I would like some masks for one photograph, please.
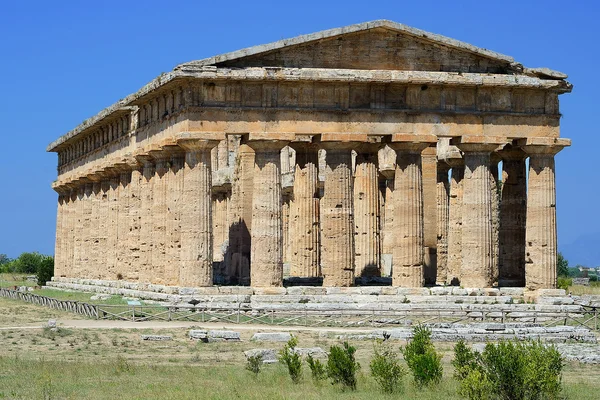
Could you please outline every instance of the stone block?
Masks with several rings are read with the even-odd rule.
[[[188,334],[190,339],[201,340],[206,340],[208,337],[208,331],[206,330],[190,330]]]
[[[251,339],[252,341],[269,342],[286,342],[290,340],[292,336],[289,332],[258,332],[253,335]]]
[[[235,331],[221,330],[209,330],[207,336],[209,342],[214,341],[241,341],[240,333]]]
[[[536,292],[537,296],[540,297],[562,296],[566,296],[566,293],[564,289],[538,289]]]
[[[450,287],[437,286],[435,287],[430,288],[430,291],[431,295],[440,296],[450,295],[452,292],[452,288]]]
[[[320,347],[302,348],[298,348],[298,347],[294,349],[294,353],[301,355],[303,357],[310,355],[314,358],[320,358],[322,359],[327,358],[328,355],[326,351],[325,351]]]
[[[398,293],[398,289],[397,287],[389,286],[383,286],[385,287],[381,287],[381,295],[385,296],[390,295],[397,295]]]
[[[286,293],[286,288],[282,287],[262,287],[258,288],[254,288],[254,294],[257,295],[285,295]]]
[[[146,341],[170,341],[172,340],[172,336],[166,335],[141,335],[141,340]]]
[[[260,355],[262,359],[263,364],[270,364],[278,362],[276,350],[272,349],[268,349],[260,348],[258,349],[251,349],[244,352],[245,357],[248,359],[255,356]]]
[[[422,296],[426,296],[430,294],[430,292],[428,288],[405,288],[399,287],[397,293],[400,295],[407,295]]]

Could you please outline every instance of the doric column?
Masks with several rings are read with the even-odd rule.
[[[282,286],[283,282],[283,267],[282,212],[281,175],[281,150],[288,142],[275,140],[271,141],[254,141],[250,140],[247,144],[254,150],[255,154],[253,185],[252,216],[250,281],[252,286],[257,287]]]
[[[212,202],[213,206],[212,210],[213,218],[213,262],[223,262],[226,249],[223,248],[227,241],[229,233],[228,230],[227,216],[228,212],[228,194],[225,192],[214,193]]]
[[[460,275],[462,260],[462,222],[463,192],[464,174],[465,168],[463,159],[453,159],[450,164],[451,168],[450,191],[448,218],[448,240],[447,261],[446,284],[456,286],[460,284]]]
[[[397,157],[394,187],[394,223],[396,227],[396,246],[393,253],[392,285],[406,287],[422,287],[424,283],[424,249],[423,245],[424,237],[424,227],[423,212],[421,152],[427,147],[429,143],[409,142],[394,142],[390,145],[397,153]]]
[[[180,146],[165,146],[164,150],[170,154],[170,159],[167,183],[167,199],[166,234],[167,238],[166,249],[165,280],[167,285],[179,285],[179,280],[181,265],[181,221],[183,213],[181,209],[183,206],[182,199],[184,187],[184,166],[185,152]]]
[[[492,286],[498,286],[499,268],[499,217],[500,207],[499,203],[500,199],[499,190],[499,179],[498,175],[499,173],[498,164],[500,160],[500,155],[496,152],[492,152],[490,155],[490,180],[492,224]]]
[[[356,149],[357,153],[353,192],[355,235],[355,266],[354,273],[356,277],[369,277],[380,276],[380,240],[379,219],[379,193],[378,170],[378,149],[382,146],[378,145],[363,144]]]
[[[94,271],[93,277],[97,279],[108,279],[107,273],[111,253],[114,249],[109,247],[109,236],[110,201],[110,197],[109,193],[111,188],[110,176],[105,173],[102,176],[103,178],[100,183],[100,190],[98,206],[99,207],[98,216],[98,252],[97,267]]]
[[[229,282],[233,284],[246,285],[250,283],[250,235],[252,224],[252,199],[253,189],[254,152],[247,144],[241,144],[238,148],[238,153],[233,178],[228,221],[229,221],[229,245],[225,256],[226,272]]]
[[[446,285],[448,274],[448,241],[449,219],[449,209],[450,189],[449,174],[450,166],[445,162],[441,161],[437,163],[437,193],[436,197],[437,201],[437,261],[436,284],[441,285]]]
[[[394,202],[393,197],[394,187],[395,165],[393,171],[384,171],[387,173],[383,175],[382,201],[381,214],[382,223],[381,221],[381,268],[380,268],[382,276],[391,277],[393,257],[393,252],[396,245],[395,240],[394,211]]]
[[[211,168],[211,149],[218,145],[218,140],[187,139],[178,141],[179,146],[186,150],[185,158],[182,205],[181,233],[180,237],[182,249],[181,253],[180,276],[179,281],[181,286],[191,287],[196,286],[212,286],[213,282],[212,216],[211,191],[212,181]]]
[[[142,175],[142,166],[134,159],[130,159],[127,163],[131,170],[130,180],[128,194],[129,195],[128,208],[129,230],[127,234],[126,245],[126,255],[127,259],[126,264],[130,267],[126,274],[127,280],[136,281],[140,281],[140,243],[142,199],[141,187]]]
[[[326,150],[326,159],[324,193],[320,203],[321,209],[321,269],[323,277],[323,286],[352,286],[354,282],[354,226],[352,156],[352,150],[357,143],[337,142],[322,142],[320,146]]]
[[[90,251],[93,241],[92,237],[95,226],[92,219],[93,183],[87,179],[84,185],[84,193],[82,207],[82,219],[80,233],[81,236],[80,241],[81,245],[80,252],[80,260],[81,264],[80,271],[80,278],[85,278],[94,277],[97,271],[92,265],[90,257]]]
[[[299,143],[290,143],[296,152],[296,163],[294,175],[294,186],[293,199],[290,204],[290,225],[289,230],[292,237],[290,244],[290,276],[303,277],[317,277],[321,275],[319,260],[319,204],[318,181],[318,149],[314,145]]]
[[[153,216],[153,201],[154,193],[153,189],[154,165],[152,157],[145,155],[139,155],[135,157],[142,166],[139,188],[140,196],[139,225],[140,225],[139,240],[139,279],[141,283],[147,283],[151,282],[154,272],[152,266],[152,262],[153,242],[152,238],[154,225]]]
[[[160,150],[153,150],[148,153],[154,159],[155,165],[154,176],[152,177],[153,185],[153,195],[152,214],[153,228],[151,237],[152,239],[152,259],[151,257],[152,276],[151,283],[166,284],[167,280],[166,274],[167,262],[167,230],[166,226],[167,222],[167,199],[169,163],[171,158],[168,152]]]
[[[464,152],[465,168],[463,188],[462,225],[462,260],[460,276],[461,285],[467,287],[491,287],[494,282],[493,271],[494,266],[493,253],[493,225],[490,162],[490,153],[498,147],[498,143],[468,143],[462,142],[457,146]]]
[[[105,254],[105,244],[102,240],[104,232],[100,232],[100,216],[102,200],[102,192],[101,183],[104,178],[104,173],[98,172],[93,174],[89,174],[88,177],[92,182],[91,203],[91,213],[90,217],[91,223],[94,228],[91,231],[91,243],[88,250],[89,252],[89,263],[91,271],[99,271],[104,267],[104,263],[100,256]]]
[[[500,153],[502,158],[503,172],[500,208],[499,229],[499,286],[525,287],[525,251],[526,229],[527,197],[526,155],[519,147],[505,147]]]
[[[66,212],[66,193],[64,187],[54,189],[58,192],[58,199],[56,223],[55,248],[54,255],[54,266],[55,275],[59,276],[64,273],[64,259],[63,243],[66,241],[64,229],[67,223],[65,216]]]
[[[129,256],[130,249],[129,242],[129,233],[131,228],[129,215],[131,182],[131,170],[128,164],[117,164],[116,167],[119,173],[118,201],[117,222],[116,262],[115,271],[117,275],[124,279],[130,278],[130,273],[132,269],[131,260]]]
[[[556,287],[557,240],[556,221],[556,204],[555,167],[554,156],[564,147],[570,145],[570,141],[566,139],[551,139],[557,141],[550,144],[526,144],[523,148],[529,156],[529,177],[527,197],[526,234],[526,265],[525,269],[526,281],[526,287],[533,290],[538,289]]]
[[[66,277],[76,277],[75,272],[74,254],[76,234],[76,230],[79,223],[78,219],[77,210],[78,205],[77,201],[78,197],[78,187],[71,183],[68,211],[68,232],[69,238],[67,244],[66,256],[67,258],[65,272]]]
[[[282,259],[284,263],[289,262],[290,244],[290,229],[289,231],[290,223],[290,204],[291,200],[289,194],[282,194]]]
[[[107,245],[106,249],[107,255],[106,273],[103,275],[105,279],[116,280],[122,278],[122,277],[117,270],[118,244],[119,221],[120,195],[120,171],[114,168],[110,168],[109,187],[107,192],[108,200],[108,211],[107,230],[106,234],[107,238]]]

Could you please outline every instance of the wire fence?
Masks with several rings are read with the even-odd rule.
[[[284,326],[325,327],[377,327],[398,326],[422,323],[466,324],[486,322],[509,323],[532,323],[544,326],[569,325],[585,327],[594,331],[600,331],[599,307],[581,306],[576,310],[556,308],[539,310],[518,308],[507,304],[502,309],[471,305],[464,308],[414,308],[408,307],[404,310],[358,309],[347,310],[341,309],[312,309],[300,303],[288,310],[252,307],[247,303],[234,303],[230,306],[152,305],[108,305],[60,300],[44,296],[4,288],[0,288],[0,296],[77,314],[96,319],[122,320],[135,322],[150,321],[188,321],[202,323],[211,322]]]

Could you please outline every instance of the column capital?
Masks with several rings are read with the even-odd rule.
[[[134,157],[139,164],[144,168],[146,168],[154,166],[154,160],[149,154],[143,153],[139,153],[134,155]]]
[[[199,152],[210,151],[217,146],[220,141],[216,139],[202,138],[182,138],[177,140],[177,145],[181,148],[188,152]]]
[[[510,160],[519,161],[524,159],[528,156],[521,148],[512,144],[507,144],[501,149],[496,153],[501,157],[502,160]]]
[[[437,138],[433,135],[421,135],[397,133],[392,135],[391,142],[387,145],[396,151],[399,151],[413,153],[420,153],[428,147],[437,143]]]
[[[286,140],[271,139],[273,140],[266,139],[256,140],[247,139],[243,140],[243,144],[247,145],[255,151],[268,152],[278,152],[282,150],[286,146],[290,143]]]
[[[529,138],[525,139],[518,139],[516,142],[527,155],[554,156],[565,147],[569,147],[571,144],[571,140],[564,138]]]
[[[505,137],[489,136],[479,136],[467,135],[465,136],[456,137],[451,139],[451,144],[456,146],[463,152],[470,152],[491,153],[507,143],[509,142]]]

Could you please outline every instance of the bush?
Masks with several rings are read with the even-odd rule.
[[[311,371],[312,378],[316,382],[323,380],[327,377],[327,372],[324,364],[320,360],[314,359],[310,353],[307,357],[307,362]]]
[[[431,331],[425,327],[418,325],[413,330],[413,338],[407,344],[403,351],[405,359],[413,375],[415,383],[418,387],[439,383],[442,377],[443,369],[441,362],[441,355],[436,352],[431,340]]]
[[[371,374],[379,385],[382,391],[386,393],[402,392],[402,377],[406,374],[406,370],[400,365],[400,360],[398,354],[393,351],[382,341],[375,345],[374,353],[374,357],[371,361],[370,366]]]
[[[262,368],[262,363],[263,359],[261,354],[258,354],[253,356],[249,356],[247,359],[246,370],[250,371],[251,372],[256,376],[259,374]]]
[[[569,286],[573,285],[572,284],[572,278],[562,277],[564,276],[559,276],[557,279],[557,288],[560,289],[568,290]]]
[[[455,376],[460,382],[459,394],[470,399],[534,400],[559,398],[561,390],[561,375],[564,364],[560,353],[552,346],[545,346],[539,342],[528,342],[524,343],[502,342],[495,344],[488,344],[482,354],[474,353],[459,342],[455,347],[455,357],[453,363],[455,370]]]
[[[330,347],[330,351],[327,363],[327,374],[333,384],[341,384],[343,389],[348,388],[352,390],[356,390],[356,373],[360,368],[360,364],[355,359],[355,355],[356,349],[348,344],[348,342],[344,342],[342,347],[336,346],[334,345]]]
[[[53,257],[49,256],[44,256],[38,268],[37,273],[37,282],[40,287],[46,284],[46,282],[50,281],[54,274],[54,261]]]
[[[291,378],[294,383],[299,383],[302,377],[302,361],[300,355],[295,352],[295,349],[298,343],[297,337],[292,336],[290,339],[279,353],[279,361],[283,364],[287,366],[288,371]]]

